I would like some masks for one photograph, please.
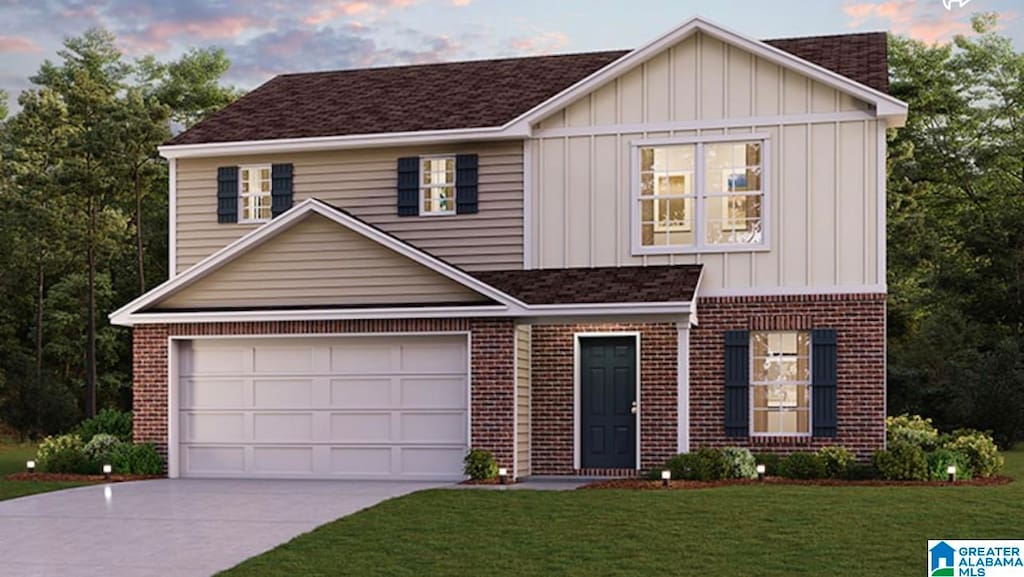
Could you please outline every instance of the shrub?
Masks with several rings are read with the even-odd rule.
[[[714,481],[729,478],[730,462],[722,450],[711,448],[702,448],[692,455],[692,469],[690,479],[701,481]]]
[[[843,479],[848,477],[848,472],[855,462],[855,457],[849,450],[844,447],[838,446],[827,446],[818,450],[816,454],[822,463],[825,478],[833,479]]]
[[[889,449],[876,452],[872,457],[872,463],[877,468],[881,478],[888,480],[908,480],[921,481],[929,479],[929,470],[926,455],[923,449],[919,446],[904,442],[891,445]]]
[[[970,460],[961,452],[948,449],[940,448],[927,455],[927,459],[930,479],[935,480],[948,480],[948,474],[947,470],[950,465],[956,466],[956,478],[959,480],[968,480],[972,478],[973,474],[971,469]]]
[[[782,459],[779,467],[781,476],[792,479],[819,479],[825,477],[825,470],[823,461],[815,453],[803,452],[794,452]]]
[[[45,438],[39,446],[36,457],[40,470],[45,472],[62,473],[94,474],[98,472],[94,463],[88,459],[83,451],[84,446],[80,437],[74,434],[66,434],[61,436]]]
[[[985,433],[970,429],[961,429],[953,432],[951,439],[944,443],[943,448],[960,453],[968,460],[968,464],[973,474],[980,477],[990,477],[1002,469],[1004,462],[992,437]]]
[[[122,474],[149,475],[157,475],[163,473],[164,461],[152,443],[137,444],[125,443],[120,443],[112,451],[110,457],[112,466],[115,473]]]
[[[728,464],[727,474],[729,478],[746,479],[757,477],[756,466],[757,463],[752,453],[747,448],[727,447],[722,452]]]
[[[771,453],[759,453],[754,455],[756,465],[757,464],[763,464],[765,467],[765,476],[779,476],[782,457],[777,454]]]
[[[856,481],[873,480],[878,479],[880,475],[877,469],[873,464],[867,463],[859,463],[855,462],[846,470],[846,479],[852,481]]]
[[[918,415],[903,414],[898,416],[886,417],[886,427],[887,445],[892,445],[904,443],[919,447],[925,451],[930,451],[938,446],[939,434],[932,424],[931,419],[925,419]]]
[[[498,466],[492,453],[488,451],[479,449],[471,449],[464,459],[464,474],[475,480],[482,480],[495,478],[498,474]]]
[[[99,434],[107,434],[129,443],[132,437],[132,423],[133,417],[131,412],[124,412],[113,409],[103,409],[93,417],[84,421],[77,427],[76,432],[81,438],[84,443],[88,443],[95,436]]]
[[[92,462],[102,464],[111,462],[111,457],[115,449],[120,445],[125,444],[120,439],[112,435],[101,433],[96,435],[88,442],[84,446],[82,451],[86,458]]]
[[[682,453],[674,456],[667,461],[663,467],[651,471],[650,478],[656,480],[661,480],[661,470],[670,470],[672,479],[676,479],[685,480],[694,478],[694,467],[695,453]]]

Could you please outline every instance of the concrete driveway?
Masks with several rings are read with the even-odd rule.
[[[83,487],[0,502],[0,563],[4,573],[24,577],[103,577],[206,577],[271,548],[327,522],[400,495],[445,484],[410,482],[205,480],[158,480],[150,481]]]

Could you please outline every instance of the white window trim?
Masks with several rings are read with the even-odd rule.
[[[258,218],[250,219],[245,217],[245,207],[244,198],[255,198],[264,196],[262,192],[256,193],[251,192],[247,193],[242,192],[243,181],[242,174],[243,170],[254,171],[258,171],[264,169],[268,171],[271,189],[266,195],[270,200],[269,208],[272,210],[272,189],[273,185],[272,166],[269,164],[255,164],[251,165],[243,165],[238,167],[238,223],[247,224],[255,224],[268,222],[272,219],[272,215],[264,219]]]
[[[419,156],[419,162],[417,194],[418,194],[419,216],[437,217],[438,216],[453,216],[457,214],[457,171],[456,154],[434,154],[434,155]],[[423,177],[423,171],[424,161],[429,160],[437,160],[440,159],[450,159],[453,164],[453,178],[451,185],[453,193],[452,200],[452,209],[448,211],[425,211],[424,189],[429,187],[424,186]]]
[[[635,256],[666,254],[695,254],[741,252],[745,253],[769,251],[771,246],[771,133],[759,132],[700,136],[634,140],[630,142],[631,150],[630,238],[631,254]],[[707,244],[704,239],[704,226],[703,217],[704,199],[710,196],[705,192],[704,181],[705,175],[703,145],[717,143],[739,141],[762,141],[761,157],[762,241],[756,244]],[[646,246],[642,245],[640,218],[640,149],[644,147],[682,145],[697,144],[695,152],[693,228],[695,232],[695,245]]]
[[[749,352],[748,359],[749,375],[748,379],[749,437],[768,438],[812,438],[814,425],[813,420],[813,353],[812,330],[768,330],[766,331],[751,331],[749,337]],[[755,408],[754,403],[754,390],[756,386],[767,386],[771,384],[761,382],[755,383],[753,378],[754,358],[753,333],[789,333],[787,332],[800,333],[805,331],[808,335],[808,372],[809,378],[806,382],[802,381],[787,381],[787,384],[807,387],[808,407],[807,411],[808,429],[805,433],[800,432],[788,433],[765,432],[761,433],[755,432],[754,423]]]

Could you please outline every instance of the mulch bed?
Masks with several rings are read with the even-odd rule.
[[[52,473],[36,472],[32,473],[24,472],[6,475],[2,480],[13,481],[60,482],[103,483],[135,481],[164,478],[164,475],[129,475],[113,474],[108,481],[103,474],[95,475]]]
[[[676,480],[670,481],[668,489],[678,490],[711,488],[741,485],[762,485],[766,484],[777,485],[816,486],[907,487],[925,486],[944,487],[953,486],[947,481],[899,481],[869,480],[849,481],[829,479],[813,480],[799,480],[776,477],[767,477],[763,480],[749,479],[736,479],[706,482],[698,481]],[[665,490],[660,480],[633,479],[609,479],[582,486],[580,489],[615,489],[638,490]],[[1010,476],[995,476],[986,478],[978,478],[967,481],[958,481],[955,486],[992,486],[1005,485],[1014,481]]]

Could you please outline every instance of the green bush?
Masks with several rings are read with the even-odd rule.
[[[925,419],[918,415],[903,414],[886,418],[886,426],[887,446],[904,443],[919,447],[926,452],[935,449],[939,443],[939,433],[932,424],[931,419]]]
[[[693,454],[691,479],[701,481],[715,481],[729,478],[730,466],[730,462],[722,450],[707,447],[699,450]]]
[[[40,471],[55,473],[86,474],[95,474],[99,472],[94,462],[87,458],[83,450],[84,446],[80,437],[74,434],[68,434],[59,436],[45,438],[41,443],[37,451],[36,460]]]
[[[930,479],[941,481],[949,479],[947,470],[950,465],[956,466],[956,478],[959,480],[970,480],[973,476],[969,458],[961,452],[948,449],[940,448],[928,454],[927,459]]]
[[[694,478],[694,467],[695,453],[681,453],[670,458],[663,467],[651,471],[650,478],[656,480],[660,480],[662,470],[670,470],[672,479],[688,480]]]
[[[132,423],[133,417],[131,412],[124,412],[113,409],[103,409],[93,417],[82,422],[75,431],[84,443],[88,443],[95,436],[99,434],[111,435],[125,442],[130,442],[132,438]]]
[[[901,480],[924,481],[930,478],[928,463],[925,451],[919,446],[905,442],[892,444],[888,450],[877,451],[872,457],[872,463],[877,469],[881,478],[888,480]]]
[[[756,465],[757,463],[752,453],[747,448],[728,447],[721,450],[728,463],[728,467],[727,474],[729,478],[744,479],[757,478]]]
[[[819,479],[825,477],[825,470],[823,461],[819,458],[817,454],[808,452],[794,452],[782,459],[779,468],[779,472],[781,476],[792,479]]]
[[[849,469],[855,464],[855,457],[847,448],[839,446],[827,446],[818,450],[816,454],[821,461],[823,466],[825,478],[834,479],[844,479],[848,477]]]
[[[754,455],[756,464],[763,464],[765,467],[765,476],[779,476],[782,458],[780,455],[773,453],[758,453]]]
[[[112,435],[101,433],[96,435],[84,445],[82,452],[89,461],[102,464],[111,463],[111,456],[118,446],[124,444],[122,440]]]
[[[875,480],[881,477],[877,469],[873,464],[867,463],[859,463],[855,462],[847,469],[845,479],[852,481],[858,481]]]
[[[943,448],[960,453],[968,459],[968,464],[973,474],[980,477],[989,477],[997,473],[1003,468],[1004,460],[991,436],[985,433],[970,429],[961,429],[954,432],[951,438],[943,444]]]
[[[120,474],[151,475],[158,475],[163,472],[164,462],[162,457],[157,451],[154,445],[150,443],[137,444],[121,443],[114,448],[110,456],[112,466],[115,473]]]
[[[464,459],[464,474],[475,480],[483,480],[495,478],[498,474],[498,466],[492,453],[488,451],[479,449],[471,449]]]

